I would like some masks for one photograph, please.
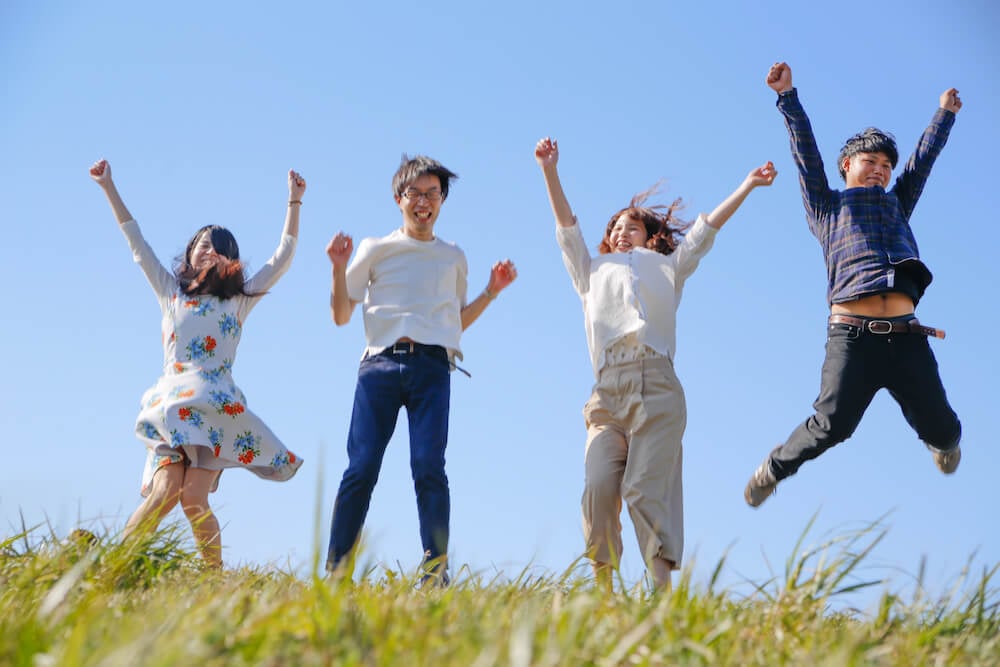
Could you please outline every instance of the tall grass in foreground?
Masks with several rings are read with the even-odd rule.
[[[1000,665],[1000,595],[994,581],[996,566],[934,601],[917,591],[908,602],[886,590],[871,615],[835,610],[839,597],[886,582],[858,580],[859,567],[885,533],[877,523],[799,552],[788,557],[783,575],[762,583],[747,597],[716,588],[726,560],[720,560],[708,582],[697,586],[686,569],[668,594],[652,594],[639,585],[605,597],[575,567],[560,575],[536,576],[528,573],[490,578],[460,570],[449,588],[420,587],[417,574],[374,568],[357,582],[324,579],[317,574],[305,579],[275,568],[242,568],[220,572],[204,571],[175,526],[124,545],[112,538],[58,540],[29,530],[0,542],[0,665],[43,667],[51,665],[580,665]]]

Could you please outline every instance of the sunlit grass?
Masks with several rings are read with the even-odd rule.
[[[317,567],[307,576],[273,567],[207,571],[181,538],[185,531],[170,525],[146,539],[121,543],[116,536],[57,538],[38,529],[26,530],[0,542],[0,664],[39,667],[50,665],[722,665],[1000,665],[1000,593],[994,582],[996,566],[975,576],[966,568],[949,592],[934,599],[924,592],[922,571],[917,573],[910,599],[889,590],[883,579],[862,576],[866,559],[886,533],[880,522],[804,547],[811,523],[784,565],[784,571],[763,582],[751,582],[749,595],[718,588],[726,559],[721,559],[705,583],[693,582],[690,569],[681,572],[670,594],[654,594],[641,584],[629,587],[618,581],[616,594],[607,597],[594,587],[580,563],[562,573],[538,575],[531,571],[483,574],[455,567],[451,587],[420,586],[420,574],[365,563],[354,580],[324,578]],[[882,590],[873,609],[863,613],[841,604],[842,599],[864,589]]]

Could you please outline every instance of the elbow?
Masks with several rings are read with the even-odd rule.
[[[336,326],[344,326],[349,322],[350,318],[349,314],[345,316],[341,314],[333,313],[332,318]]]

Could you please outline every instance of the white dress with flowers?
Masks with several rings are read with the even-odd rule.
[[[278,481],[290,480],[302,463],[247,406],[246,398],[233,380],[232,369],[245,319],[261,297],[240,295],[224,300],[208,295],[186,295],[180,289],[176,277],[161,264],[142,236],[137,223],[133,220],[121,225],[134,256],[155,291],[162,311],[163,376],[143,395],[135,431],[147,448],[147,458],[142,477],[141,495],[148,496],[155,472],[162,466],[184,460],[185,455],[199,467],[214,470],[236,467],[244,468],[263,478]],[[297,244],[294,237],[285,234],[272,258],[246,283],[246,292],[262,293],[271,288],[290,265]]]

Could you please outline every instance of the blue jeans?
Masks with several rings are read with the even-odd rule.
[[[852,435],[877,391],[885,387],[902,409],[903,416],[924,443],[938,450],[949,450],[959,445],[962,424],[948,402],[940,377],[937,363],[926,336],[914,333],[896,334],[876,334],[848,324],[829,324],[825,361],[822,369],[820,393],[813,406],[816,412],[795,429],[787,441],[772,451],[769,458],[772,471],[779,481],[794,474],[804,462],[815,458]],[[891,321],[908,321],[913,315],[887,319]]]
[[[400,407],[407,407],[410,447],[410,461],[417,502],[421,540],[426,558],[435,559],[446,555],[449,536],[450,496],[445,467],[445,451],[447,443],[450,396],[450,367],[447,353],[443,347],[414,344],[413,351],[396,351],[391,347],[376,355],[367,356],[360,364],[347,447],[349,461],[335,501],[327,563],[327,569],[332,571],[355,545],[367,514],[386,448],[394,431]],[[406,349],[409,344],[396,344],[395,349]]]

